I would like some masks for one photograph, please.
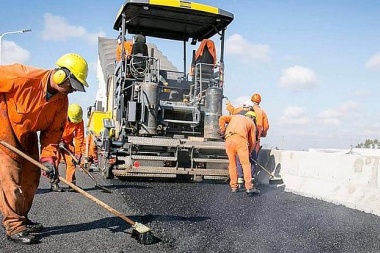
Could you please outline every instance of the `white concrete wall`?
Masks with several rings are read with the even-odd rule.
[[[309,152],[301,151],[297,151],[263,150],[260,154],[259,161],[263,166],[281,176],[284,182],[284,187],[285,191],[293,192],[300,195],[319,199],[374,214],[380,216],[380,195],[379,182],[380,178],[379,167],[379,163],[380,157],[374,154],[360,154],[354,151],[352,154],[340,153]],[[269,178],[267,174],[262,171],[258,174],[260,183],[268,184]]]

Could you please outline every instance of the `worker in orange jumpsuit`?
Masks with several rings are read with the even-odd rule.
[[[252,106],[254,111],[255,111],[256,116],[257,136],[257,142],[255,147],[251,155],[251,159],[253,159],[252,168],[252,174],[253,176],[256,172],[256,164],[254,161],[257,161],[258,157],[258,154],[261,148],[260,139],[266,137],[267,133],[269,129],[269,123],[268,118],[266,113],[260,106],[261,99],[261,95],[257,93],[256,93],[251,96],[251,102],[254,103],[248,106]],[[233,114],[239,113],[242,107],[234,108],[228,100],[226,108],[227,110],[228,111]],[[243,178],[242,180],[241,175],[242,171],[241,166],[238,165],[239,177],[239,183],[242,184]],[[245,104],[248,105],[249,101],[246,101]]]
[[[257,137],[257,143],[251,155],[252,162],[253,166],[253,173],[256,173],[256,169],[257,165],[255,161],[259,160],[258,159],[258,155],[261,148],[260,139],[266,137],[269,129],[269,123],[268,118],[266,113],[260,106],[261,99],[261,95],[257,93],[256,93],[251,96],[251,101],[253,104],[253,110],[255,111],[256,115]]]
[[[68,108],[67,119],[61,140],[59,145],[60,149],[63,146],[68,150],[74,155],[77,162],[79,163],[81,162],[82,154],[85,150],[84,136],[84,132],[83,111],[80,105],[76,104],[70,104]],[[66,180],[76,185],[75,169],[77,164],[66,150],[62,149],[58,156],[58,161],[63,160],[66,165]],[[62,191],[64,190],[57,185],[59,184],[52,184],[52,191]]]
[[[93,169],[91,165],[91,164],[95,166],[96,167],[98,163],[98,159],[97,150],[95,143],[95,138],[96,138],[92,132],[93,131],[90,131],[86,138],[86,146],[83,159],[82,158],[82,163],[84,166],[89,168],[89,171],[92,171]]]
[[[232,192],[236,192],[238,188],[238,174],[236,162],[236,156],[239,156],[243,168],[245,183],[245,188],[247,193],[260,193],[254,186],[251,180],[251,165],[249,159],[249,155],[252,151],[256,143],[256,127],[252,119],[255,115],[255,113],[249,110],[245,115],[224,115],[219,118],[219,122],[220,134],[225,135],[226,151],[229,161],[229,167],[230,185]]]
[[[232,105],[228,99],[226,102],[226,109],[230,114],[234,115],[238,114],[245,115],[246,112],[250,111],[254,111],[253,107],[253,103],[249,100],[244,102],[242,107],[236,107],[232,106]],[[238,182],[239,188],[242,188],[244,183],[243,174],[243,170],[242,166],[240,162],[239,156],[237,156],[236,161],[237,161],[238,177]],[[251,173],[252,177],[251,181],[253,181],[254,176],[255,172],[255,164],[251,162]],[[257,145],[259,145],[257,141],[255,147],[253,151],[250,155],[252,156],[255,152],[255,149]],[[253,119],[253,120],[256,125],[256,119]],[[257,140],[257,136],[256,135],[256,140]],[[257,134],[257,129],[256,132]]]
[[[63,131],[67,113],[68,103],[68,94],[77,91],[85,91],[84,86],[88,86],[86,80],[88,72],[88,63],[80,56],[73,53],[62,55],[56,62],[57,68],[50,70],[36,68],[19,64],[7,65],[0,65],[0,139],[21,150],[31,157],[40,161],[48,170],[44,173],[52,180],[57,179],[57,169],[55,165],[58,151],[57,147]],[[0,144],[0,208],[3,218],[2,223],[6,232],[7,239],[19,243],[28,244],[37,243],[38,239],[30,233],[42,230],[43,226],[28,219],[28,215],[40,180],[41,172],[39,168]],[[39,140],[36,132],[40,132]],[[39,155],[39,143],[41,150]]]
[[[129,59],[132,52],[133,42],[132,40],[126,40],[125,36],[123,39],[121,32],[117,39],[117,43],[116,54],[116,61],[119,62],[120,60],[124,60]],[[124,52],[124,57],[122,52],[122,51]]]
[[[261,95],[257,93],[256,93],[251,96],[251,100],[253,103],[253,108],[256,114],[256,123],[258,128],[259,144],[260,142],[260,137],[266,137],[269,129],[269,123],[267,115],[265,111],[260,107],[261,100]]]

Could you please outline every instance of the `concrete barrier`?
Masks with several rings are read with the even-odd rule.
[[[380,156],[368,154],[350,153],[334,153],[295,151],[269,150],[261,150],[258,160],[260,164],[276,175],[280,175],[284,182],[284,190],[304,196],[315,198],[334,203],[339,204],[355,209],[380,216],[380,198],[379,179],[380,181],[379,164]],[[265,172],[260,171],[258,178],[260,183],[269,184],[269,178]]]

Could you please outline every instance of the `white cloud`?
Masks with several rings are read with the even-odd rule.
[[[16,44],[15,42],[11,41],[3,40],[2,43],[2,56],[1,63],[3,64],[7,64],[20,63],[24,64],[28,61],[30,57],[30,53],[26,50]]]
[[[226,40],[226,53],[238,56],[238,57],[242,57],[243,61],[245,59],[250,60],[269,61],[270,59],[270,47],[269,45],[257,44],[252,44],[248,41],[238,34],[235,34],[231,36]]]
[[[250,96],[241,96],[237,98],[233,101],[233,105],[236,107],[241,107],[246,101],[250,101]]]
[[[285,108],[284,112],[284,116],[292,118],[296,118],[301,117],[304,113],[304,109],[300,107],[294,106],[290,106],[286,108]]]
[[[311,70],[307,68],[300,66],[294,66],[283,70],[283,72],[279,82],[280,82],[280,86],[288,89],[296,91],[309,89],[314,87],[316,85],[316,81],[317,79],[315,73]]]
[[[342,119],[348,118],[349,119],[355,118],[356,112],[357,114],[360,108],[360,104],[353,101],[348,101],[343,103],[335,108],[326,109],[326,110],[320,112],[318,116],[321,120],[323,124],[327,125],[338,126],[341,124]]]
[[[104,32],[93,33],[89,33],[84,27],[80,26],[71,25],[66,21],[64,17],[55,16],[47,12],[44,16],[45,25],[44,29],[42,33],[42,37],[44,40],[55,41],[64,41],[70,38],[82,38],[90,43],[97,44],[97,38],[105,36]]]
[[[341,120],[337,118],[324,118],[323,120],[322,118],[322,122],[324,125],[333,126],[340,126],[341,124]]]
[[[290,107],[286,107],[284,111],[282,117],[281,115],[281,120],[282,124],[287,126],[290,127],[297,125],[299,126],[306,125],[310,122],[310,120],[305,114],[305,112],[303,108],[295,106],[288,106]]]
[[[380,53],[376,53],[378,54],[373,55],[367,62],[365,65],[366,68],[369,69],[376,70],[380,70]]]

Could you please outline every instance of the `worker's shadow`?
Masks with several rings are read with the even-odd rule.
[[[38,188],[36,194],[40,194],[53,193],[49,188]],[[88,192],[95,191],[99,191],[104,192],[104,191],[96,187],[90,187],[88,188],[81,188],[85,191]],[[68,186],[62,186],[64,192],[68,192],[69,189]],[[112,191],[114,187],[112,188],[107,186],[106,188]],[[59,194],[61,193],[56,193]]]
[[[40,239],[46,237],[54,235],[58,235],[92,230],[97,229],[102,229],[106,228],[112,233],[121,233],[119,232],[130,234],[132,235],[132,231],[125,231],[131,229],[131,225],[125,222],[120,222],[120,218],[116,217],[108,217],[105,218],[86,223],[81,223],[77,224],[56,226],[49,227],[45,227],[41,234],[37,234],[36,237]],[[187,217],[172,215],[150,215],[137,216],[129,216],[130,219],[140,223],[145,224],[154,221],[166,222],[175,221],[188,221],[193,223],[196,222],[200,222],[204,220],[210,219],[210,217]],[[162,240],[158,237],[153,228],[152,235],[153,233],[153,243],[157,243]]]

